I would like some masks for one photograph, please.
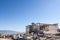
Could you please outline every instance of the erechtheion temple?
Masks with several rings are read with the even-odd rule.
[[[40,23],[32,23],[32,25],[30,25],[26,26],[26,33],[30,33],[34,32],[37,33],[42,32],[48,34],[55,34],[59,33],[58,30],[58,23],[54,24],[50,24]]]
[[[26,26],[26,34],[28,34],[29,35],[29,37],[31,37],[32,36],[33,38],[35,40],[35,39],[42,40],[44,39],[44,40],[57,40],[57,39],[60,40],[60,30],[58,26],[58,23],[55,23],[55,24],[46,24],[46,23],[32,23],[31,25],[28,25]],[[29,38],[32,39],[32,38]],[[28,36],[27,36],[28,37]]]

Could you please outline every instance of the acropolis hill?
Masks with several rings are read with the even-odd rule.
[[[59,23],[52,24],[40,23],[32,23],[31,25],[27,25],[26,28],[26,33],[22,34],[13,34],[9,35],[8,33],[8,35],[2,34],[0,34],[0,40],[9,40],[7,39],[12,40],[60,40],[60,30],[58,24]]]

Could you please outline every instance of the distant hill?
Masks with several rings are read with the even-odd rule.
[[[0,33],[9,34],[17,34],[21,32],[19,32],[8,30],[0,30]]]

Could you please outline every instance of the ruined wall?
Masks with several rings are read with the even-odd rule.
[[[49,27],[49,31],[44,32],[47,33],[55,34],[59,32],[57,31],[58,29],[58,24],[51,24],[47,27]]]
[[[49,25],[49,28],[50,32],[55,33],[57,33],[58,28],[58,24],[54,25]]]
[[[40,32],[38,31],[43,30],[44,33],[50,33],[54,34],[57,33],[58,28],[58,24],[49,24],[37,23],[32,23],[32,25],[28,25],[26,28],[26,31],[27,33],[35,31],[33,32]],[[41,28],[40,29],[40,27],[41,27]]]

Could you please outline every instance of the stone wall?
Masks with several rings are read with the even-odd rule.
[[[33,31],[37,31],[35,30],[40,31],[41,30],[45,32],[46,33],[57,33],[58,31],[57,32],[58,28],[58,24],[50,24],[38,23],[32,23],[32,25],[28,25],[26,28],[26,33],[32,32]]]

